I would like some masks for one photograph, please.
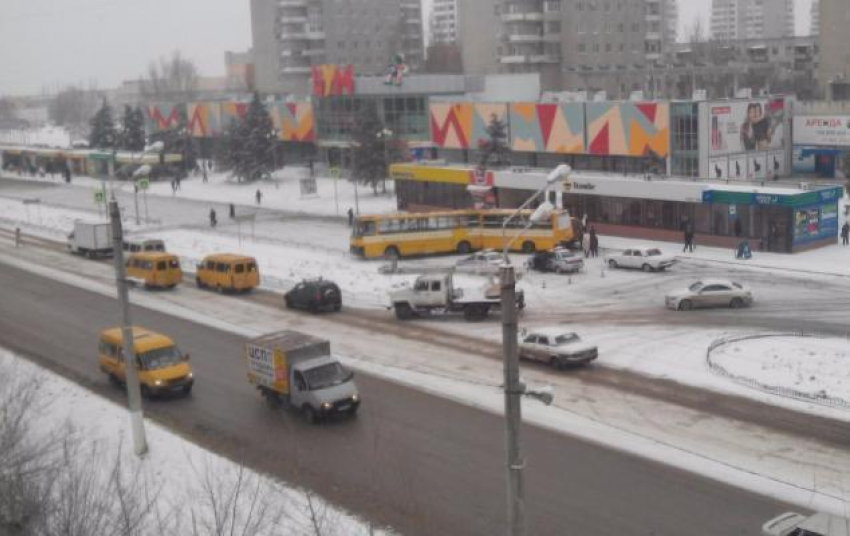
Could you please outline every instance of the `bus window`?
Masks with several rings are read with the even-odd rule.
[[[355,237],[371,236],[375,235],[376,230],[376,226],[374,221],[360,221],[355,223],[353,233]]]
[[[504,217],[500,215],[485,215],[483,218],[483,227],[491,229],[496,228],[501,228],[504,221]]]

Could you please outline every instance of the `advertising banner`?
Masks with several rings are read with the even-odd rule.
[[[850,147],[850,116],[842,115],[834,116],[794,116],[793,121],[793,134],[794,144],[837,146],[845,146]]]
[[[784,99],[719,102],[709,104],[710,155],[724,155],[749,152],[782,149],[785,145],[784,118]]]

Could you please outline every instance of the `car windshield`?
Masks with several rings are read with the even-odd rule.
[[[662,252],[658,249],[650,249],[645,252],[646,257],[647,256],[658,256],[662,255]]]
[[[185,360],[185,358],[181,351],[175,346],[171,346],[150,350],[139,355],[142,367],[147,370],[153,370],[165,368],[176,365]]]
[[[310,390],[320,389],[344,383],[351,375],[338,363],[329,363],[304,371],[304,377]]]
[[[580,340],[579,336],[574,333],[566,333],[568,334],[563,334],[556,337],[554,341],[556,345],[560,345],[578,341]]]
[[[733,282],[732,284],[735,288],[743,290],[743,286],[741,284]]]
[[[693,284],[689,287],[690,292],[691,291],[696,291],[702,288],[703,284],[702,282],[697,282]]]

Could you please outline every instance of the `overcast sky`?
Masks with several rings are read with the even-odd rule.
[[[219,76],[224,74],[224,51],[246,50],[251,44],[249,0],[0,0],[0,94],[32,94],[71,84],[94,85],[100,88],[115,88],[121,81],[136,78],[144,73],[149,62],[178,50],[196,63],[202,75]],[[680,0],[680,35],[684,36],[696,17],[704,17],[707,29],[711,0]],[[796,0],[797,34],[808,34],[810,0]]]

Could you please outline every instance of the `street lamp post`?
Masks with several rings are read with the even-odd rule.
[[[542,218],[542,213],[535,212],[530,219],[528,225],[508,241],[506,239],[506,226],[541,194],[555,182],[566,177],[572,171],[568,165],[562,163],[547,176],[546,183],[532,195],[529,199],[504,221],[502,229],[504,247],[502,252],[506,262],[500,269],[502,320],[504,395],[506,429],[508,532],[508,536],[522,536],[525,532],[524,484],[523,471],[525,462],[521,455],[520,431],[521,421],[521,395],[528,394],[539,396],[546,404],[551,403],[551,395],[527,392],[525,385],[520,381],[517,341],[516,277],[514,267],[510,262],[508,252],[513,242],[520,238],[535,221]]]

